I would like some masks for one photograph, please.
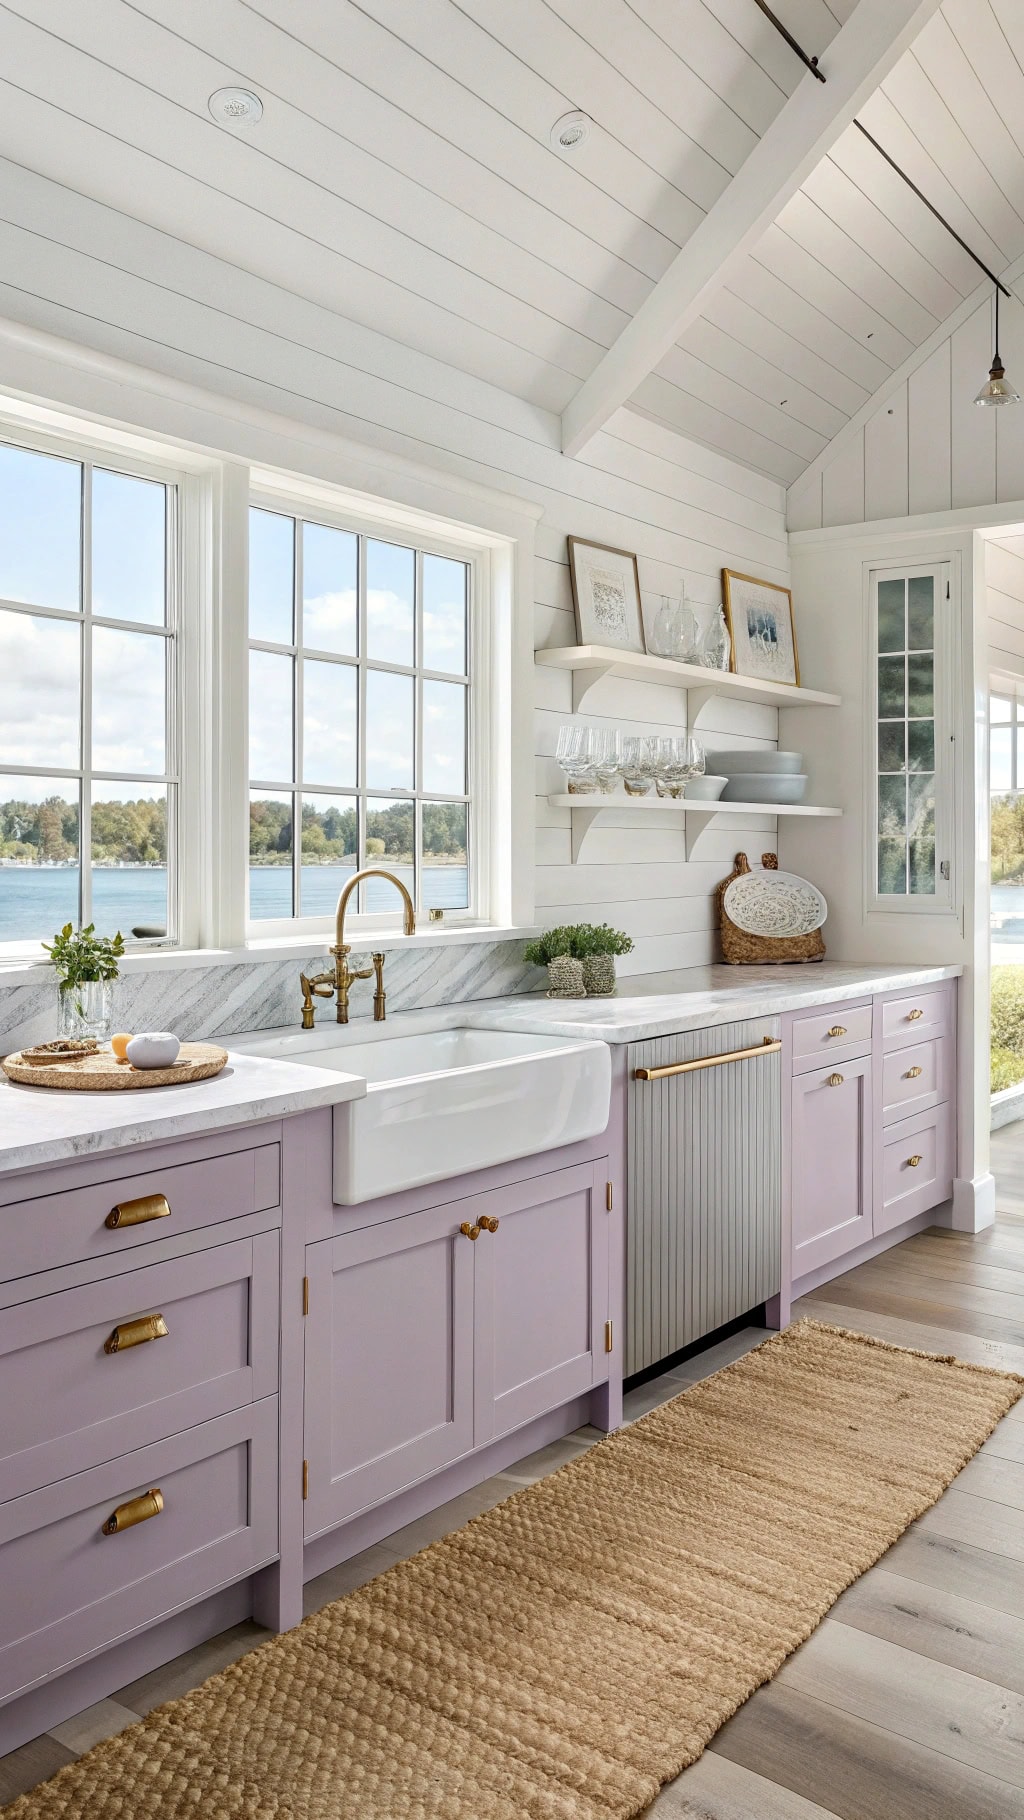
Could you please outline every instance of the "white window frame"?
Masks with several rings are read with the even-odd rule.
[[[865,850],[865,907],[868,915],[955,915],[958,901],[954,749],[955,733],[954,692],[959,618],[955,567],[949,558],[930,561],[869,565],[865,574],[868,596],[865,700],[868,705],[864,804]],[[934,678],[935,685],[936,809],[936,893],[881,894],[877,889],[878,847],[878,590],[880,582],[918,578],[933,577],[935,589]]]
[[[417,589],[423,553],[460,561],[468,566],[467,612],[468,680],[467,749],[468,907],[443,911],[443,927],[454,931],[486,927],[496,920],[493,889],[495,826],[491,739],[501,716],[494,714],[496,678],[491,602],[492,572],[489,549],[473,536],[460,537],[454,524],[444,531],[406,515],[389,516],[382,500],[380,514],[351,509],[330,500],[323,489],[314,488],[304,495],[290,477],[281,477],[281,487],[255,478],[248,499],[251,507],[291,516],[295,521],[295,634],[299,635],[301,607],[301,522],[306,521],[416,550]],[[335,914],[254,920],[248,913],[248,873],[247,869],[245,938],[248,943],[294,937],[316,939],[334,934]],[[400,923],[401,905],[396,892],[394,907],[374,915],[358,910],[355,897],[346,916],[346,931],[365,935],[394,930]],[[312,794],[336,794],[357,804],[360,798],[383,802],[388,795],[360,784],[350,790],[310,790]],[[360,682],[360,748],[365,740],[364,701],[367,660],[361,644],[357,665]],[[293,869],[301,863],[299,816],[293,822]],[[415,790],[390,800],[438,800],[436,793]],[[252,640],[254,647],[285,650],[261,640]],[[435,928],[418,914],[418,928]],[[437,672],[439,681],[462,680]],[[301,779],[295,793],[302,798]],[[434,675],[417,668],[416,675]],[[386,857],[378,863],[389,870]],[[301,642],[290,648],[301,653]]]
[[[2,609],[86,627],[89,623],[163,638],[172,656],[166,667],[166,767],[160,776],[102,771],[108,780],[163,786],[167,793],[167,933],[162,937],[134,939],[125,931],[126,952],[177,950],[196,941],[199,857],[195,841],[186,832],[197,823],[198,768],[182,735],[186,717],[192,720],[197,708],[189,678],[196,670],[195,652],[200,590],[184,585],[188,472],[175,461],[162,462],[115,439],[106,444],[95,437],[39,432],[23,422],[0,421],[0,445],[78,463],[83,471],[80,561],[80,613],[37,603],[0,599]],[[97,468],[162,484],[167,490],[165,545],[166,625],[162,628],[140,628],[139,623],[91,613],[91,502],[93,470]],[[4,763],[0,771],[0,789],[5,776],[52,776],[56,781],[74,784],[79,792],[79,871],[83,921],[91,920],[85,901],[90,896],[91,842],[91,783],[96,773],[81,762],[76,768]],[[37,939],[0,940],[0,962],[35,961],[41,956],[41,943],[54,932],[46,928]],[[91,721],[91,669],[83,642],[80,676],[81,761],[85,758]]]

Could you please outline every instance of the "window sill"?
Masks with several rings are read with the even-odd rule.
[[[254,938],[235,948],[183,949],[170,947],[126,954],[121,963],[121,972],[127,974],[268,962],[303,958],[328,952],[333,937],[329,934],[306,934],[284,937]],[[539,933],[537,925],[456,925],[446,928],[433,926],[406,937],[398,926],[394,930],[350,931],[353,950],[384,950],[452,946],[528,939]],[[20,958],[4,961],[0,956],[0,988],[48,980],[53,978],[51,963]]]

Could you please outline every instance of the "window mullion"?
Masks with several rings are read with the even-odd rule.
[[[301,916],[302,790],[304,778],[304,680],[303,567],[303,522],[296,517],[293,521],[293,633],[295,655],[293,661],[293,755],[294,777],[292,799],[293,859],[292,899],[294,916]]]
[[[366,722],[368,611],[367,596],[367,537],[359,535],[357,550],[357,655],[358,659],[357,702],[357,845],[354,869],[359,869],[366,854],[367,830],[367,726]],[[365,907],[365,886],[361,884],[355,908],[357,913]]]
[[[80,790],[79,847],[80,886],[79,892],[80,924],[85,927],[92,919],[91,829],[93,689],[92,681],[92,463],[86,460],[82,465],[81,588],[82,625],[81,672],[82,685],[80,762],[82,767]]]

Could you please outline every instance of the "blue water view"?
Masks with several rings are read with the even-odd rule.
[[[67,921],[78,921],[78,869],[74,867],[0,866],[0,941],[47,939]],[[102,934],[121,929],[127,936],[134,926],[163,927],[166,918],[167,876],[165,867],[96,868],[93,873],[93,919]],[[286,867],[252,867],[249,874],[251,915],[254,921],[291,916],[291,873]],[[355,869],[354,863],[302,867],[302,914],[320,916],[333,913],[339,893]],[[423,897],[425,906],[450,909],[467,907],[467,869],[465,865],[423,866]],[[378,913],[398,908],[396,892],[385,880],[374,879],[367,882],[367,912]],[[413,867],[389,864],[385,859],[382,863],[413,890]]]

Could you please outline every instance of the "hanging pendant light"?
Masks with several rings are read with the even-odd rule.
[[[974,401],[976,405],[985,407],[1012,404],[1020,401],[1020,395],[1006,379],[998,348],[999,336],[999,293],[998,288],[995,293],[995,319],[994,352],[988,380],[977,395]]]

